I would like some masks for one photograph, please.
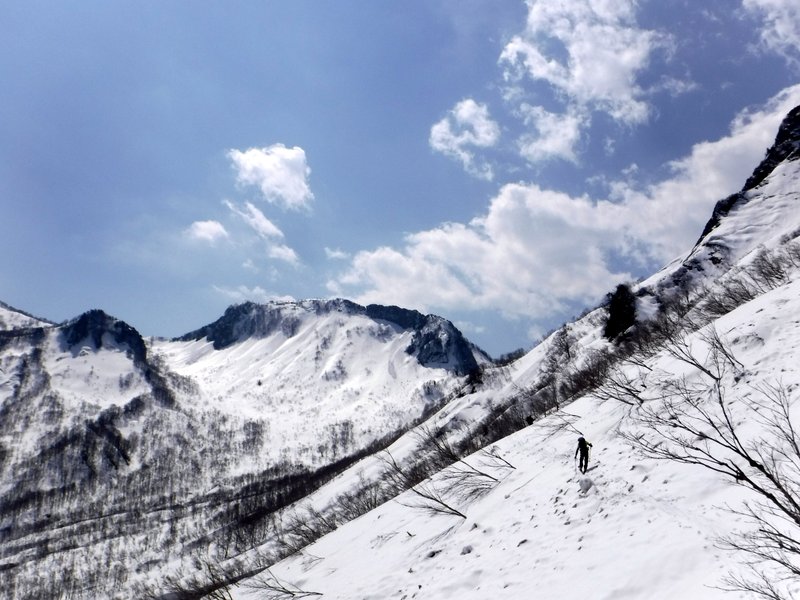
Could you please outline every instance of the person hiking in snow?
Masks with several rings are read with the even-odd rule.
[[[588,467],[589,449],[592,445],[585,438],[581,436],[578,440],[578,444],[576,449],[575,456],[576,458],[580,454],[579,464],[579,468],[581,473],[585,473]]]

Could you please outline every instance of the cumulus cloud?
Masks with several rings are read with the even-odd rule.
[[[556,315],[570,303],[595,301],[618,281],[631,278],[631,273],[613,266],[612,256],[627,256],[630,264],[640,263],[652,269],[692,247],[717,200],[741,188],[746,176],[762,157],[787,111],[800,102],[800,85],[783,91],[761,109],[742,112],[731,125],[729,134],[716,141],[696,144],[687,156],[670,164],[670,177],[640,190],[628,181],[613,182],[608,198],[577,197],[531,184],[516,183],[503,186],[484,214],[467,223],[446,223],[433,229],[407,235],[401,248],[383,247],[355,254],[345,272],[327,285],[332,293],[350,296],[361,302],[389,302],[426,310],[500,310],[511,316],[539,318]]]
[[[229,234],[223,225],[217,221],[211,220],[205,221],[195,221],[186,231],[186,235],[193,239],[214,243],[221,239],[227,238]]]
[[[300,260],[296,252],[291,248],[283,244],[273,244],[268,247],[267,252],[268,256],[271,258],[283,261],[297,267],[300,263]]]
[[[605,229],[591,217],[592,203],[587,197],[573,198],[563,193],[542,189],[534,185],[511,184],[503,187],[491,203],[487,214],[466,224],[448,223],[434,229],[407,235],[404,248],[398,250],[386,247],[356,255],[348,272],[330,288],[339,293],[341,287],[362,289],[356,300],[363,302],[392,302],[428,310],[434,307],[463,310],[500,309],[510,315],[549,315],[564,309],[564,299],[593,299],[607,289],[611,281],[628,277],[627,273],[614,272],[607,267],[601,248]]]
[[[564,0],[557,2],[541,0],[528,0],[529,11],[525,31],[511,40],[503,50],[500,59],[505,68],[504,75],[507,81],[516,82],[527,77],[550,85],[558,94],[579,107],[605,112],[620,123],[635,124],[645,122],[651,110],[643,97],[645,93],[637,81],[638,76],[648,65],[651,53],[668,45],[668,38],[657,32],[639,28],[635,21],[636,0]]]
[[[566,114],[559,114],[546,111],[541,107],[524,104],[519,108],[526,124],[533,127],[537,134],[525,134],[519,139],[520,154],[530,162],[539,162],[546,159],[559,158],[572,162],[577,162],[576,147],[580,141],[582,128],[587,120],[585,115],[573,111]]]
[[[761,32],[761,41],[764,47],[781,55],[790,62],[800,66],[800,6],[796,0],[743,0],[743,6],[746,11],[764,20]]]
[[[299,147],[288,148],[281,143],[261,148],[251,148],[243,152],[234,148],[227,153],[236,171],[237,182],[243,185],[250,185],[259,188],[265,199],[270,202],[275,203],[287,209],[296,210],[308,208],[314,197],[307,182],[311,171],[307,164],[305,151]]]
[[[487,106],[470,99],[465,99],[456,104],[446,117],[432,126],[429,138],[430,146],[435,150],[460,161],[467,172],[481,179],[492,180],[494,176],[492,168],[487,162],[478,160],[473,150],[492,147],[499,141],[500,129],[497,123],[490,118]]]

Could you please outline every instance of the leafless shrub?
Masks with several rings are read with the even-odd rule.
[[[335,512],[339,521],[346,522],[354,519],[376,508],[389,500],[392,496],[391,491],[379,481],[375,482],[368,482],[361,476],[359,483],[354,491],[341,494],[335,501]]]
[[[635,378],[630,375],[625,368],[628,365],[622,364],[611,367],[603,383],[594,391],[594,395],[603,402],[608,400],[619,401],[633,406],[643,404],[645,400],[644,395],[646,388],[640,378]]]
[[[564,431],[570,431],[579,435],[583,435],[574,425],[581,417],[564,411],[564,409],[552,414],[550,418],[536,423],[535,426],[545,431],[545,439],[552,437]]]
[[[690,350],[688,345],[681,349],[680,355],[685,362],[697,366],[704,377],[690,381],[681,377],[664,378],[659,385],[662,396],[658,402],[648,402],[631,413],[637,428],[622,430],[623,438],[649,457],[701,466],[746,487],[755,493],[756,500],[747,502],[738,513],[751,522],[752,529],[723,539],[723,546],[744,553],[752,570],[751,576],[731,575],[725,584],[732,588],[775,600],[789,599],[784,583],[800,581],[800,436],[791,415],[789,390],[780,384],[766,385],[749,390],[751,396],[745,402],[728,399],[722,377],[732,370],[740,372],[741,366],[729,347],[715,334],[706,336],[709,352],[701,359],[682,353]],[[742,423],[756,423],[761,431],[757,434],[747,434],[742,427]],[[739,384],[740,378],[734,377],[734,390]],[[777,579],[772,572],[781,574]]]
[[[495,469],[505,469],[514,470],[517,468],[503,457],[499,452],[497,446],[492,446],[490,447],[481,449],[478,454],[480,459]]]
[[[789,281],[791,269],[800,268],[800,243],[785,240],[783,245],[771,250],[763,247],[759,248],[753,260],[745,267],[733,269],[727,274],[716,290],[707,294],[701,305],[701,312],[710,319],[721,316],[771,290],[776,289]]]
[[[275,543],[282,550],[282,555],[287,556],[298,552],[315,541],[338,528],[343,522],[337,519],[335,513],[327,514],[311,506],[297,508],[274,519]]]
[[[406,490],[410,491],[413,496],[417,501],[407,505],[411,507],[421,509],[431,514],[440,515],[456,516],[466,519],[466,515],[452,505],[436,487],[431,482],[418,479],[419,471],[403,469],[389,451],[384,451],[378,456],[385,468],[385,481],[399,494]]]
[[[168,597],[175,600],[195,600],[199,598],[208,598],[212,600],[232,600],[230,589],[237,586],[236,582],[239,577],[239,564],[226,568],[207,558],[197,558],[194,565],[195,571],[190,574],[174,574],[166,576],[160,584],[139,584],[135,590],[136,597],[148,600],[158,600]]]
[[[263,573],[244,584],[243,587],[256,590],[260,593],[260,597],[266,600],[285,600],[314,597],[324,595],[320,592],[316,592],[304,590],[290,583],[275,576],[270,569],[266,569]]]
[[[442,470],[437,479],[446,490],[448,495],[457,499],[462,502],[467,503],[483,496],[492,490],[500,480],[486,473],[476,469],[464,461],[460,461]]]
[[[795,242],[788,243],[783,247],[785,263],[795,268],[800,268],[800,243],[793,241]]]
[[[465,459],[463,453],[458,450],[443,431],[436,433],[431,427],[423,426],[417,430],[417,437],[420,442],[420,448],[432,465],[434,471],[440,471],[451,466],[450,473],[457,472],[466,474],[496,483],[498,479],[486,472],[479,469]]]
[[[784,253],[781,249],[771,251],[761,246],[747,271],[751,278],[767,289],[775,289],[788,282],[788,274],[783,257]]]
[[[759,292],[740,271],[728,276],[719,289],[709,293],[700,305],[700,312],[709,319],[724,315],[759,296]]]

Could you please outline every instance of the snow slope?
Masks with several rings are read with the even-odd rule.
[[[441,405],[445,397],[461,384],[446,364],[439,368],[422,365],[416,356],[406,351],[414,340],[414,331],[402,328],[395,324],[310,301],[279,306],[281,325],[272,327],[263,335],[252,335],[219,349],[208,337],[191,340],[153,341],[153,353],[172,371],[194,382],[197,392],[191,400],[193,407],[200,410],[213,409],[239,417],[269,420],[272,438],[263,451],[275,460],[282,455],[298,456],[298,450],[315,446],[321,440],[341,436],[346,447],[356,440],[371,440],[401,428]]]
[[[39,327],[51,324],[50,323],[22,312],[0,301],[0,331],[25,328],[30,327]]]
[[[504,598],[616,599],[734,598],[743,596],[719,590],[728,571],[741,571],[737,557],[716,547],[720,537],[747,526],[726,507],[736,507],[749,494],[741,487],[704,469],[641,457],[616,432],[635,409],[622,403],[602,402],[590,395],[568,406],[571,428],[564,427],[564,413],[557,413],[495,444],[499,453],[516,467],[486,496],[466,506],[466,518],[430,514],[417,507],[421,501],[409,492],[327,535],[300,554],[273,566],[270,572],[283,583],[332,599],[424,598],[430,600]],[[790,284],[766,294],[723,317],[714,326],[745,366],[746,382],[725,381],[731,398],[746,402],[760,384],[781,381],[797,400],[800,395],[800,376],[795,365],[800,343],[800,279]],[[593,443],[589,472],[584,476],[578,473],[573,459],[578,431]],[[697,375],[669,354],[661,353],[648,364],[655,371]],[[246,580],[233,590],[234,599],[263,598],[263,591],[247,589],[256,582]],[[473,464],[482,464],[476,456],[466,459]]]
[[[450,466],[416,487],[438,495],[467,518],[441,513],[441,506],[410,491],[348,523],[257,576],[228,587],[235,600],[269,597],[278,587],[300,596],[306,593],[333,599],[582,598],[737,598],[745,595],[723,590],[726,575],[744,573],[743,557],[721,548],[720,540],[753,527],[733,511],[754,499],[753,493],[733,480],[699,467],[651,458],[637,452],[618,432],[644,433],[636,405],[613,401],[600,392],[585,395],[493,445],[497,453],[517,467],[510,471],[480,452],[464,460],[502,480],[482,497],[470,500],[453,491]],[[720,385],[743,440],[763,446],[766,434],[754,410],[766,386],[781,386],[791,400],[793,421],[800,417],[800,377],[796,359],[800,344],[800,266],[797,262],[800,227],[800,140],[792,138],[779,160],[766,159],[757,182],[729,200],[688,257],[676,260],[638,286],[641,320],[653,319],[677,297],[688,298],[690,311],[683,319],[685,343],[702,363],[710,354],[706,335],[715,330],[737,360],[735,372],[727,372]],[[527,389],[539,389],[557,342],[558,331],[531,353],[485,380],[483,386],[445,406],[427,423],[457,436],[462,425],[479,421],[495,408],[521,401]],[[617,366],[648,402],[658,403],[669,382],[703,383],[704,374],[664,348],[652,355],[647,352]],[[588,363],[593,352],[608,352],[610,344],[601,338],[602,309],[564,327],[571,363]],[[743,279],[753,292],[734,309],[710,317],[703,304],[711,294],[725,294],[728,281]],[[368,477],[380,464],[367,460],[306,501],[320,510],[355,481],[358,467]],[[573,459],[579,433],[594,443],[591,469],[585,476],[578,473]],[[749,270],[760,255],[781,266],[781,280],[767,284]],[[411,461],[420,448],[411,432],[388,449],[400,461]],[[797,135],[800,110],[794,110],[787,121]],[[790,581],[788,594],[800,594],[800,586]],[[784,260],[792,247],[795,262]]]
[[[4,312],[12,328],[0,332],[0,588],[10,599],[164,597],[186,584],[195,598],[227,583],[217,576],[225,571],[230,593],[239,600],[320,594],[326,598],[731,598],[719,589],[726,572],[742,573],[740,558],[718,548],[718,538],[749,526],[729,511],[750,498],[746,488],[700,468],[655,460],[635,451],[618,432],[644,433],[637,404],[609,400],[609,381],[621,376],[652,406],[677,382],[702,383],[703,375],[663,345],[671,335],[687,335],[686,344],[702,359],[708,352],[707,334],[713,327],[737,358],[721,382],[742,435],[755,442],[763,434],[751,411],[764,385],[780,385],[795,404],[800,388],[796,359],[800,341],[800,197],[800,108],[782,126],[777,143],[742,192],[720,202],[697,246],[634,288],[638,301],[638,324],[614,344],[602,337],[608,309],[600,306],[561,328],[525,356],[504,367],[489,367],[446,320],[393,307],[360,307],[344,300],[232,306],[219,321],[176,340],[144,340],[130,327],[96,310],[60,327],[38,325]],[[439,496],[465,515],[442,515],[441,506],[408,491],[347,523],[336,515],[346,494],[355,505],[386,482],[387,456],[407,470],[424,467],[427,431],[458,446],[467,440],[492,440],[492,455],[480,451],[464,460],[492,476],[476,496],[452,488],[461,465],[443,468],[415,488]],[[288,559],[284,538],[293,516],[336,520],[339,527]],[[592,471],[578,475],[573,457],[579,432],[593,443]],[[662,338],[635,335],[666,325],[673,327]],[[726,296],[736,281],[747,289],[732,302]],[[389,453],[364,456],[392,440]],[[779,269],[765,280],[765,267]]]

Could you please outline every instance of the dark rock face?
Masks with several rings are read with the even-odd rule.
[[[243,339],[255,336],[261,337],[270,335],[280,326],[282,321],[280,308],[261,305],[251,302],[246,302],[238,305],[230,306],[218,320],[197,330],[180,337],[177,341],[192,341],[206,338],[213,343],[213,347],[218,350],[228,347]]]
[[[765,157],[746,181],[741,191],[717,202],[713,210],[711,218],[707,223],[699,239],[698,243],[710,233],[733,208],[747,202],[746,192],[760,185],[774,170],[783,161],[800,159],[800,105],[789,111],[780,126],[775,141],[767,152]]]
[[[467,375],[478,371],[478,366],[469,344],[458,329],[457,329],[448,321],[431,316],[425,326],[415,331],[411,344],[406,348],[406,352],[416,356],[418,361],[424,366],[449,368],[459,375]]]
[[[768,151],[765,157],[745,183],[743,191],[747,191],[757,186],[783,161],[800,159],[800,106],[797,106],[788,113],[779,128],[774,144]]]
[[[103,310],[91,310],[62,326],[62,334],[67,347],[73,347],[87,340],[91,341],[96,349],[103,348],[103,334],[111,334],[113,341],[121,346],[127,346],[135,363],[140,365],[146,363],[147,353],[144,341],[139,333],[134,328],[123,322],[108,315]]]
[[[415,310],[372,304],[365,307],[344,299],[311,300],[294,303],[282,303],[260,304],[249,302],[229,307],[220,319],[211,324],[180,337],[177,341],[195,341],[205,338],[212,342],[215,349],[220,350],[251,337],[265,337],[279,331],[288,337],[294,336],[300,324],[298,309],[316,315],[338,312],[351,315],[363,315],[371,319],[387,322],[403,330],[414,332],[412,341],[406,350],[408,354],[414,355],[423,366],[447,368],[460,375],[472,373],[478,366],[468,342],[458,330],[447,320],[431,315],[426,316]]]
[[[717,202],[713,209],[711,217],[705,226],[698,241],[704,238],[714,229],[718,226],[721,221],[721,219],[729,213],[733,207],[743,200],[744,196],[743,192],[739,192]]]
[[[384,320],[395,324],[399,326],[403,329],[410,329],[419,330],[426,324],[426,317],[415,310],[404,309],[396,306],[388,306],[371,304],[364,309],[367,316],[374,320]]]
[[[387,306],[372,304],[364,309],[366,316],[376,320],[382,320],[395,324],[405,330],[410,330],[414,332],[413,338],[406,350],[408,354],[416,356],[418,362],[424,366],[449,368],[459,375],[468,375],[479,368],[469,343],[451,322],[433,315],[426,316],[415,310],[405,309],[395,306]]]

